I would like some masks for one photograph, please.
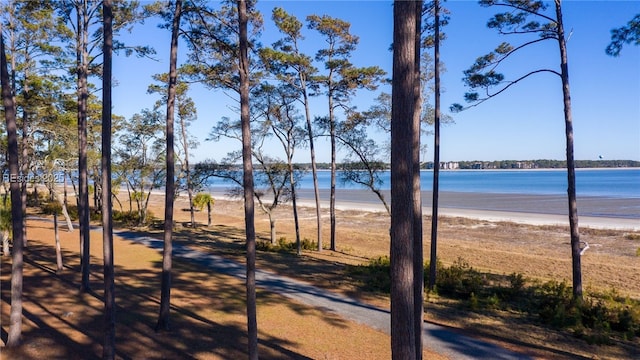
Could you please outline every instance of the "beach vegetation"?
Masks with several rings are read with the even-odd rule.
[[[625,239],[629,240],[636,241],[640,240],[640,233],[629,233],[624,236]]]
[[[137,211],[120,211],[113,209],[113,221],[118,223],[124,226],[131,226],[129,227],[138,226],[145,226],[149,225],[154,221],[155,217],[153,213],[148,210],[146,216],[144,220],[140,218],[140,213]]]
[[[271,242],[263,241],[257,241],[257,250],[271,252],[283,252],[292,253],[297,252],[297,243],[288,241],[285,237],[279,237],[275,243]],[[317,244],[311,240],[307,238],[303,238],[300,243],[302,249],[308,251],[312,251],[317,250]]]
[[[640,257],[640,249],[639,247],[636,251],[636,256]]]
[[[465,309],[480,313],[500,311],[508,311],[517,313],[543,325],[558,329],[563,329],[591,344],[603,345],[610,344],[616,339],[629,340],[640,336],[640,300],[621,296],[615,288],[605,291],[587,290],[584,302],[578,302],[573,298],[572,287],[565,281],[540,281],[529,279],[518,273],[501,276],[485,273],[473,268],[465,259],[459,258],[447,267],[438,261],[437,266],[438,276],[433,294],[456,302]],[[371,259],[365,264],[347,267],[347,273],[360,283],[362,290],[388,294],[391,288],[390,271],[390,260],[388,255]],[[425,283],[428,276],[428,271],[425,275]]]

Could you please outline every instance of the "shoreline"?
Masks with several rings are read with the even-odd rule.
[[[539,226],[550,225],[569,226],[566,197],[550,195],[495,194],[479,193],[440,192],[439,201],[439,216],[460,217],[493,222],[511,222]],[[579,225],[590,228],[640,231],[640,199],[627,199],[596,197],[578,198]],[[362,189],[336,189],[336,210],[358,210],[376,212],[386,211],[379,199],[370,191]],[[310,189],[298,189],[298,205],[315,207],[314,192]],[[423,215],[427,216],[431,215],[432,191],[422,191]],[[329,208],[329,191],[320,189],[321,208]],[[216,189],[211,192],[214,197],[231,199],[224,191]],[[389,203],[390,196],[389,191],[384,191],[385,200]],[[625,209],[632,214],[624,214]]]

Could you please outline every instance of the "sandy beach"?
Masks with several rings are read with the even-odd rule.
[[[450,192],[441,192],[439,214],[443,216],[468,218],[495,222],[506,221],[531,225],[568,225],[567,200],[564,196],[545,195],[497,194]],[[611,229],[636,231],[640,230],[640,198],[633,199],[619,198],[590,197],[578,199],[579,221],[580,226],[598,229]],[[342,210],[386,211],[381,201],[370,191],[362,189],[337,189],[336,194],[337,201],[336,208]],[[310,189],[298,189],[298,203],[302,206],[314,206],[314,192]],[[423,215],[431,215],[432,191],[422,191]],[[320,190],[321,206],[329,208],[329,190]],[[228,197],[221,188],[213,192],[214,197]],[[385,190],[385,198],[389,204],[390,192]]]

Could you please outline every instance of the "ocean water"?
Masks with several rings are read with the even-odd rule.
[[[554,169],[552,170],[454,170],[440,171],[440,191],[486,193],[509,194],[547,195],[567,195],[567,173],[565,169]],[[579,197],[640,198],[640,169],[576,169],[576,190]],[[433,171],[427,170],[421,172],[421,186],[423,190],[428,191],[432,189]],[[330,189],[330,171],[318,171],[318,181],[320,189]],[[313,184],[310,172],[303,176],[299,184],[300,189],[313,189]],[[390,189],[390,171],[381,173],[381,189]],[[343,189],[358,189],[363,187],[357,184],[343,183],[338,173],[337,187]]]

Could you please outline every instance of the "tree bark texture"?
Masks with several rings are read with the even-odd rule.
[[[416,359],[415,335],[414,280],[413,262],[414,221],[415,221],[413,180],[414,168],[414,161],[412,145],[414,128],[413,123],[416,99],[415,88],[415,47],[416,15],[415,2],[396,0],[394,4],[393,63],[391,141],[391,273],[391,346],[393,359]]]
[[[557,30],[559,46],[561,58],[561,73],[565,124],[566,142],[567,175],[568,179],[568,204],[571,239],[572,270],[573,290],[573,299],[581,303],[583,294],[582,283],[580,238],[578,222],[578,214],[576,196],[575,161],[574,155],[573,124],[571,106],[567,52],[566,41],[564,32],[561,5],[561,0],[556,0],[555,2],[557,21]]]
[[[156,331],[162,330],[167,331],[170,329],[170,301],[172,277],[172,245],[174,198],[175,194],[175,162],[174,139],[174,115],[176,94],[177,76],[177,61],[179,28],[182,9],[182,0],[177,0],[175,4],[174,14],[172,26],[172,31],[170,53],[170,63],[167,104],[166,121],[166,175],[165,198],[165,209],[163,259],[162,263],[161,286],[160,307],[158,321],[156,325]]]
[[[240,110],[242,134],[243,176],[245,217],[246,245],[246,286],[247,308],[248,346],[249,359],[258,360],[258,338],[256,292],[256,281],[255,277],[256,265],[256,246],[254,218],[255,214],[254,203],[254,191],[250,123],[249,91],[248,27],[247,4],[245,0],[238,0],[239,42],[240,55],[239,60],[240,97]]]
[[[10,185],[13,240],[11,284],[11,302],[8,337],[6,347],[14,347],[19,345],[21,340],[22,320],[23,263],[23,251],[24,241],[22,199],[20,177],[20,169],[18,161],[19,155],[16,116],[16,110],[9,79],[2,26],[0,24],[0,73],[3,103],[6,123],[8,142],[8,154]]]
[[[103,268],[104,288],[104,331],[103,360],[115,359],[116,312],[115,295],[113,239],[111,183],[111,147],[112,127],[111,120],[112,114],[111,110],[112,104],[112,60],[113,38],[113,23],[112,0],[103,0],[103,30],[104,34],[103,55],[103,83],[102,96],[103,100],[102,117],[102,154],[101,159],[102,179],[102,199],[103,250],[104,262]]]
[[[415,8],[415,15],[414,66],[415,75],[414,80],[414,92],[415,104],[412,122],[412,139],[411,143],[412,149],[413,167],[412,180],[414,216],[413,227],[413,267],[414,307],[415,317],[414,321],[415,335],[416,359],[422,359],[422,340],[424,305],[424,264],[423,241],[422,204],[420,172],[421,126],[422,101],[421,82],[421,63],[422,7],[422,1],[416,1]]]
[[[77,19],[76,49],[78,105],[78,174],[79,178],[78,199],[79,232],[81,268],[81,284],[80,288],[82,292],[86,292],[90,291],[90,285],[89,281],[90,271],[90,221],[88,183],[87,137],[87,105],[89,93],[88,86],[88,36],[89,16],[86,2],[77,1],[76,5]]]

